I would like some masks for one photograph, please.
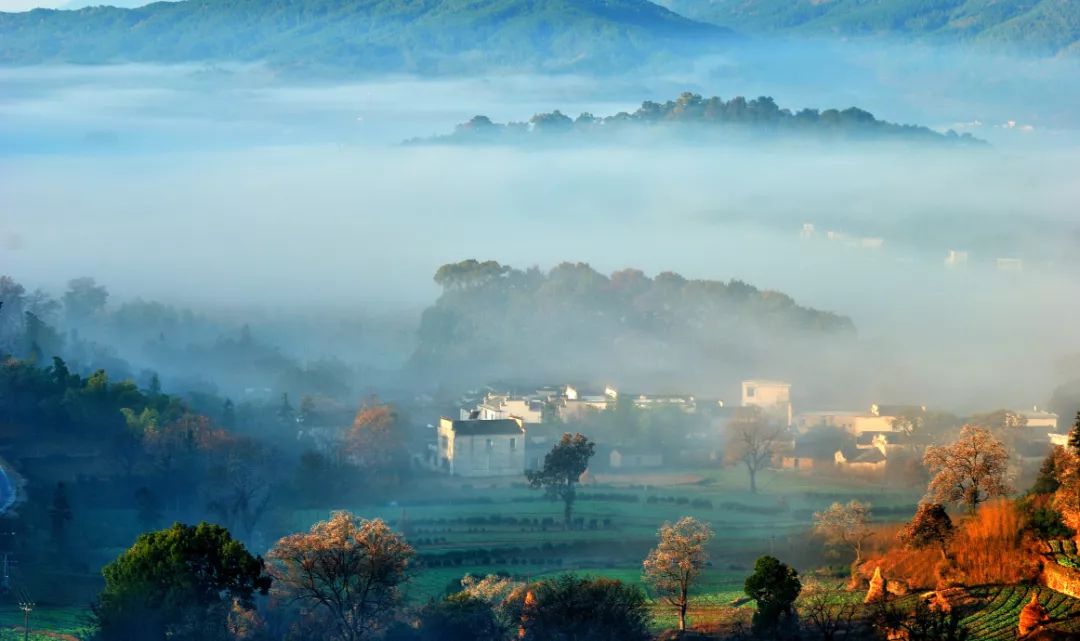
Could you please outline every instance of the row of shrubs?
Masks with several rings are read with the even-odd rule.
[[[709,509],[713,508],[713,504],[710,499],[696,498],[692,500],[687,497],[677,497],[671,496],[665,497],[651,496],[646,499],[646,504],[667,503],[683,506],[688,505],[694,508]]]
[[[491,556],[468,559],[460,557],[444,557],[440,555],[421,555],[420,560],[427,567],[489,566],[494,565],[504,566],[508,565],[517,566],[558,567],[563,566],[563,558],[550,559],[536,558]]]
[[[872,507],[872,512],[875,517],[894,516],[912,517],[917,511],[919,506],[915,504],[908,505],[877,507]],[[809,520],[813,518],[813,514],[820,510],[806,509],[792,510],[792,516],[797,519],[804,520]]]

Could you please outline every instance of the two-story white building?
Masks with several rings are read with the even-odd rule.
[[[520,419],[468,420],[453,420],[441,417],[438,428],[438,468],[452,476],[473,477],[522,476],[525,469],[525,423]]]

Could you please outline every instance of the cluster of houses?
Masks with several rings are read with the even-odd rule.
[[[462,398],[458,418],[440,418],[437,428],[437,443],[430,444],[426,464],[446,474],[463,477],[521,476],[526,469],[537,469],[563,431],[563,422],[578,420],[589,412],[606,411],[628,398],[639,408],[674,407],[686,412],[709,413],[711,434],[689,435],[712,444],[722,437],[725,425],[742,408],[753,408],[764,420],[786,427],[786,442],[772,464],[778,468],[805,472],[826,471],[882,473],[892,460],[918,455],[933,441],[929,435],[896,429],[900,417],[926,412],[925,406],[896,406],[872,405],[868,411],[823,411],[793,412],[790,384],[781,381],[751,380],[742,382],[740,406],[728,409],[719,399],[700,399],[687,395],[622,394],[612,386],[596,392],[574,385],[540,387],[525,393],[507,393],[508,386],[495,385]],[[683,465],[700,465],[704,456],[714,461],[723,455],[690,442],[678,462],[666,461],[662,452],[614,446],[601,449],[593,464],[616,472]],[[1048,446],[1066,437],[1058,433],[1058,415],[1035,409],[1031,411],[1016,410],[1012,413],[1027,420],[1022,436],[1015,444],[1023,456],[1042,457]]]

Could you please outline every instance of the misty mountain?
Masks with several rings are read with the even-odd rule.
[[[687,17],[755,35],[775,35],[859,37],[884,36],[918,39],[931,42],[964,42],[999,48],[1010,48],[1046,55],[1076,51],[1080,43],[1080,3],[1057,0],[1027,0],[1002,2],[997,0],[890,0],[886,2],[867,2],[863,0],[753,0],[657,0],[659,4]]]
[[[70,11],[37,10],[24,13],[0,13],[0,61],[10,64],[62,62],[98,64],[122,62],[265,61],[293,69],[328,66],[359,72],[409,71],[417,73],[501,68],[505,69],[582,70],[619,68],[692,51],[731,40],[730,30],[691,21],[646,0],[353,0],[211,0],[205,2],[192,1],[157,3],[134,9],[99,7]]]
[[[623,112],[600,119],[587,112],[574,119],[558,111],[534,115],[528,122],[493,123],[488,117],[479,115],[460,125],[451,134],[427,140],[412,140],[408,144],[441,143],[512,144],[543,142],[569,143],[580,142],[642,140],[652,142],[676,141],[705,143],[738,140],[783,138],[827,142],[850,141],[892,141],[945,144],[956,146],[986,146],[985,142],[966,133],[959,135],[951,130],[944,134],[920,126],[900,125],[879,120],[870,113],[855,107],[842,110],[803,109],[797,112],[780,108],[770,96],[752,100],[736,97],[726,101],[718,97],[704,99],[698,94],[684,92],[677,100],[660,103],[647,101],[634,113]]]
[[[468,260],[440,267],[434,278],[443,293],[422,315],[417,350],[410,364],[418,374],[452,379],[459,384],[521,374],[525,365],[530,375],[561,380],[603,376],[618,372],[626,378],[660,376],[672,384],[691,381],[698,385],[732,376],[731,384],[751,372],[773,372],[791,376],[806,361],[822,368],[822,360],[811,356],[816,348],[850,342],[857,334],[851,318],[798,305],[792,298],[778,291],[761,290],[741,281],[690,280],[668,270],[650,278],[638,269],[625,269],[605,276],[585,263],[564,262],[545,272],[536,267],[520,270],[491,261]]]

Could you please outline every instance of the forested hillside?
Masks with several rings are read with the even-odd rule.
[[[413,365],[431,373],[451,368],[463,382],[469,376],[514,375],[526,362],[531,374],[588,378],[589,374],[620,372],[629,381],[637,371],[644,376],[671,370],[693,377],[694,368],[703,367],[715,381],[726,368],[741,377],[759,367],[788,372],[801,351],[815,348],[831,337],[852,338],[856,331],[850,318],[798,305],[791,297],[776,291],[764,291],[740,281],[691,280],[668,271],[651,278],[635,268],[604,275],[584,263],[565,262],[545,272],[536,267],[520,270],[492,261],[467,261],[441,266],[434,278],[443,291],[437,302],[423,313]]]
[[[0,61],[10,64],[57,62],[84,63],[226,61],[267,61],[283,66],[327,66],[347,68],[359,72],[467,70],[498,67],[540,69],[598,69],[625,66],[726,41],[729,30],[693,22],[645,0],[497,0],[351,0],[343,3],[330,0],[213,0],[206,2],[157,3],[135,9],[96,7],[73,11],[40,11],[0,14]]]
[[[452,134],[429,140],[415,140],[410,143],[502,143],[513,144],[542,141],[605,140],[651,132],[661,139],[682,138],[699,142],[750,137],[758,138],[813,139],[824,141],[884,140],[983,147],[986,143],[967,134],[958,135],[952,131],[942,134],[921,126],[901,125],[878,120],[870,113],[855,107],[844,109],[803,109],[797,112],[780,108],[771,97],[762,97],[752,100],[736,97],[726,101],[718,97],[707,98],[687,92],[674,101],[662,103],[647,101],[633,113],[624,112],[600,118],[584,112],[576,120],[558,111],[534,115],[528,122],[495,123],[485,116],[478,116],[458,126]]]
[[[991,0],[890,0],[886,2],[867,2],[863,0],[750,0],[658,0],[659,4],[690,18],[728,27],[749,34],[765,36],[784,34],[804,36],[888,36],[942,42],[969,42],[1000,48],[1014,48],[1045,55],[1076,51],[1080,37],[1080,3],[1057,0],[1026,0],[1011,2]]]

